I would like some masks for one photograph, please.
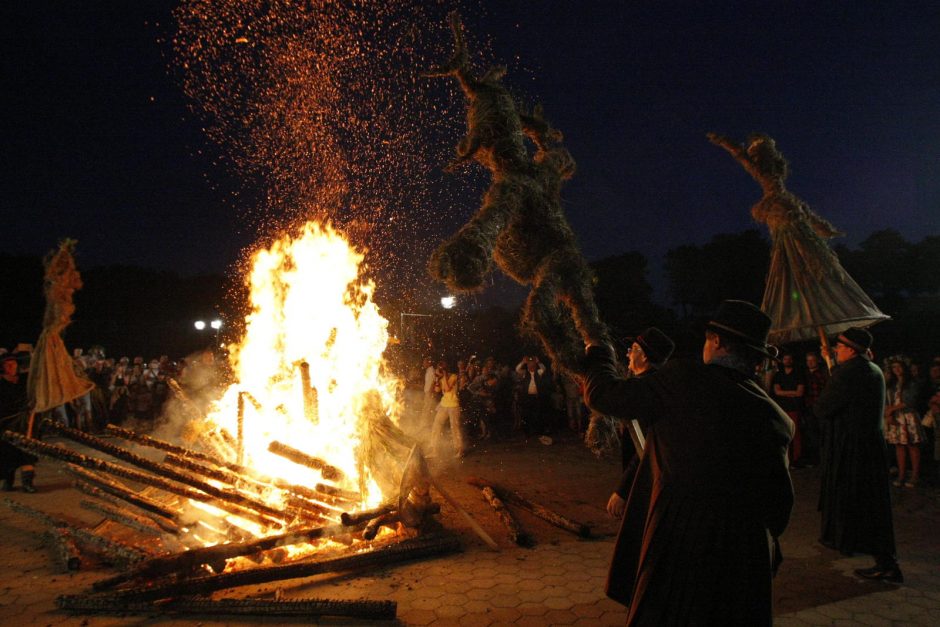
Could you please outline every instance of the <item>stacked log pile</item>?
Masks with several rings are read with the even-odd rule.
[[[48,422],[44,426],[64,438],[105,454],[116,461],[89,456],[71,447],[39,441],[6,431],[2,438],[39,456],[64,461],[77,489],[90,498],[81,502],[81,507],[109,521],[89,530],[68,520],[6,499],[6,506],[40,521],[56,561],[63,572],[81,568],[84,550],[123,571],[95,583],[90,593],[60,597],[58,607],[74,613],[149,612],[283,616],[343,616],[357,618],[395,618],[395,603],[387,601],[343,601],[327,599],[221,599],[204,596],[230,588],[327,573],[370,569],[459,550],[457,538],[447,532],[421,533],[403,540],[398,534],[378,534],[382,527],[395,528],[414,520],[414,514],[403,518],[398,511],[398,500],[377,509],[359,511],[360,495],[339,485],[344,473],[325,461],[275,441],[271,449],[295,462],[320,470],[323,481],[310,486],[296,485],[279,478],[264,476],[239,463],[223,460],[215,451],[193,450],[109,424],[108,435],[163,454],[162,462],[102,438]],[[427,521],[441,506],[430,502],[423,515]],[[129,535],[140,539],[132,544],[121,539]]]

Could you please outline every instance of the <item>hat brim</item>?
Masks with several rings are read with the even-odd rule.
[[[709,322],[705,324],[705,328],[717,334],[731,335],[747,348],[768,358],[775,360],[779,360],[780,352],[778,348],[772,344],[762,343],[755,343],[753,339],[736,332],[732,329],[718,325]]]

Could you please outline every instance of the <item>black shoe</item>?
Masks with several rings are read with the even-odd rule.
[[[876,565],[875,567],[854,570],[855,574],[863,578],[873,580],[881,580],[893,583],[903,583],[903,575],[898,565],[886,567]]]
[[[33,484],[34,477],[35,475],[33,471],[23,471],[21,478],[22,488],[24,492],[29,493],[35,493],[36,490]]]

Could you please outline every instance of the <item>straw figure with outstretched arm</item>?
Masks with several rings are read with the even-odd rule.
[[[769,341],[777,344],[810,339],[818,333],[825,345],[825,334],[835,334],[852,326],[875,322],[887,318],[842,267],[836,255],[829,247],[828,240],[843,234],[785,187],[785,181],[789,173],[789,165],[771,137],[763,134],[752,134],[744,147],[721,135],[708,133],[708,140],[728,151],[758,183],[763,191],[762,197],[751,209],[752,216],[757,221],[767,225],[772,239],[771,259],[761,309],[771,317],[773,323]]]
[[[430,256],[429,273],[455,291],[471,291],[479,289],[494,263],[517,282],[533,286],[523,311],[522,327],[534,333],[557,368],[577,372],[585,341],[594,343],[606,341],[608,332],[599,318],[592,291],[592,275],[578,247],[574,233],[566,221],[559,196],[562,183],[572,177],[576,163],[561,143],[562,135],[548,124],[538,107],[530,114],[521,113],[507,89],[500,83],[506,68],[492,68],[478,79],[471,73],[459,17],[452,13],[450,22],[455,40],[455,52],[448,64],[431,72],[430,76],[456,76],[468,101],[467,133],[457,147],[457,159],[451,168],[472,159],[490,170],[492,182],[476,215]],[[534,157],[530,157],[524,139],[528,135],[538,149]]]

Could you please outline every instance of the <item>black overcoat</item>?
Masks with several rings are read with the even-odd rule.
[[[819,508],[821,515],[821,543],[846,553],[865,553],[877,556],[894,556],[895,546],[884,435],[885,383],[881,369],[861,357],[855,357],[834,369],[831,379],[814,406],[814,414],[825,423],[821,473]]]
[[[787,450],[794,424],[754,381],[732,369],[685,360],[673,360],[656,373],[641,379],[622,379],[616,372],[612,351],[606,347],[591,347],[586,358],[585,403],[600,413],[639,420],[648,442],[629,495],[608,578],[607,595],[630,608],[628,624],[641,625],[694,624],[711,625],[770,625],[772,621],[772,541],[786,529],[793,503],[793,491],[788,469]]]

